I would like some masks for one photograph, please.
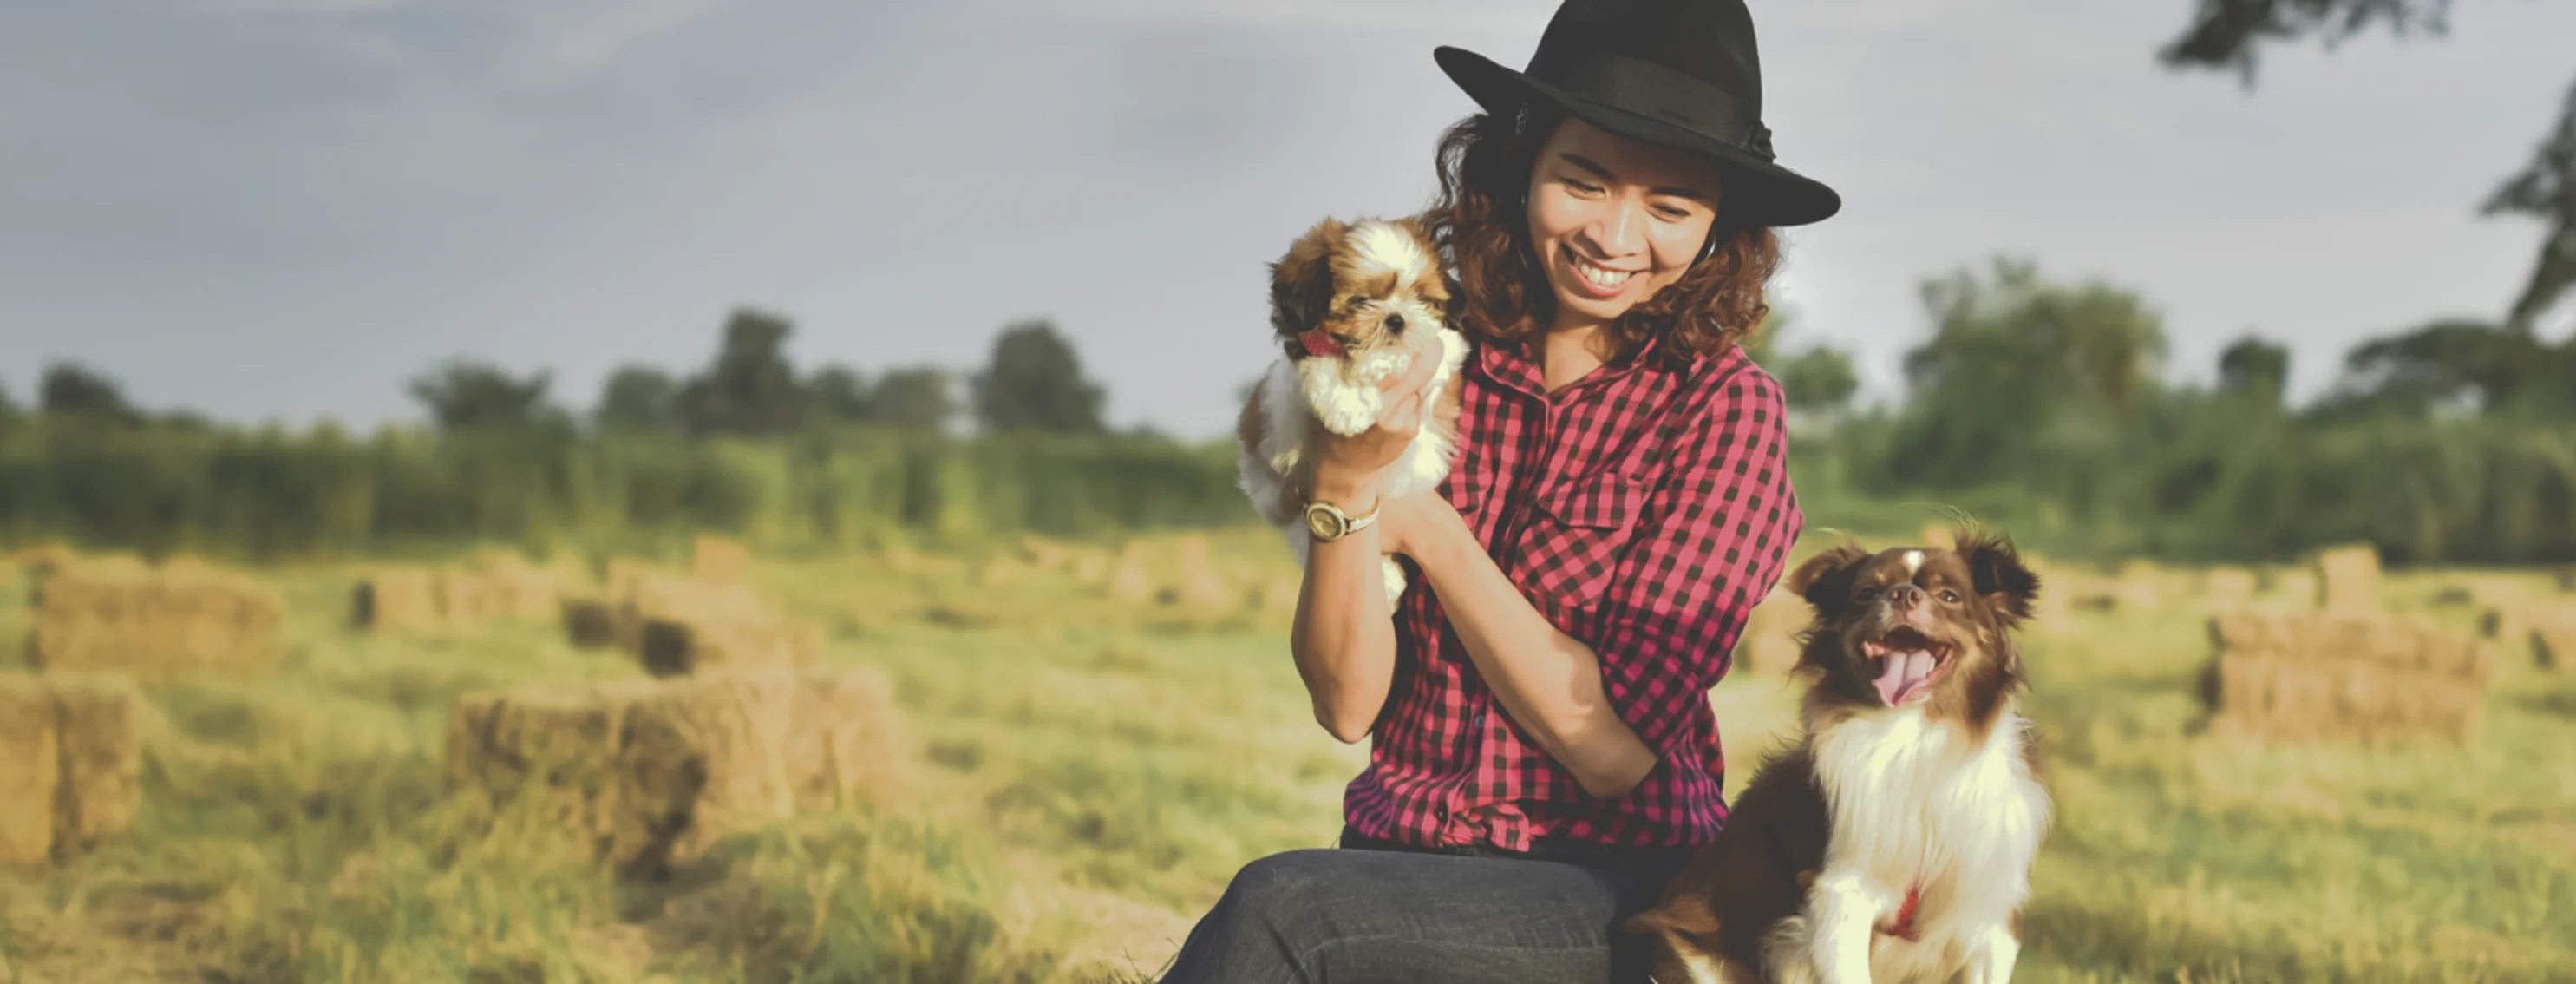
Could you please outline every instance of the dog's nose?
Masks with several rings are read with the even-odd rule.
[[[1384,323],[1385,327],[1389,332],[1400,333],[1404,327],[1404,318],[1399,314],[1389,314],[1385,319]]]
[[[1925,598],[1924,590],[1910,583],[1897,585],[1890,589],[1888,595],[1891,606],[1900,611],[1909,610],[1921,604]]]

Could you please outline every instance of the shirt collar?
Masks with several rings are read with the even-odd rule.
[[[1479,362],[1488,378],[1509,388],[1534,396],[1546,396],[1544,371],[1540,364],[1526,353],[1526,342],[1500,342],[1487,340],[1478,343]],[[1654,356],[1661,343],[1660,335],[1651,335],[1635,349],[1605,363],[1591,374],[1576,382],[1578,386],[1605,383],[1625,376]]]

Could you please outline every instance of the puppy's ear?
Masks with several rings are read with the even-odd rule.
[[[1853,574],[1871,555],[1856,544],[1845,543],[1809,559],[1792,572],[1788,581],[1789,590],[1806,599],[1819,615],[1828,618],[1836,617],[1849,602]]]
[[[2025,566],[2009,538],[1981,531],[1965,531],[1958,536],[1956,549],[1970,569],[1974,592],[1990,599],[2012,624],[2019,624],[2031,617],[2040,586],[2037,576]]]
[[[1328,314],[1334,289],[1334,272],[1330,263],[1348,235],[1344,224],[1327,217],[1297,239],[1282,259],[1271,264],[1273,327],[1283,338],[1297,335],[1320,325]]]

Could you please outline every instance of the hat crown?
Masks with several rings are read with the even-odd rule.
[[[1634,109],[1719,136],[1768,156],[1768,132],[1761,124],[1763,98],[1757,44],[1750,14],[1742,0],[1566,0],[1555,13],[1525,69],[1528,75],[1598,101]]]

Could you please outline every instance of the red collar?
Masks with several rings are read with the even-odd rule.
[[[1344,354],[1347,349],[1324,329],[1319,327],[1299,334],[1296,338],[1309,356],[1315,357],[1339,355]]]
[[[1914,942],[1919,941],[1918,930],[1913,923],[1919,907],[1921,888],[1919,882],[1910,888],[1899,909],[1890,922],[1880,924],[1877,928],[1878,932]]]

